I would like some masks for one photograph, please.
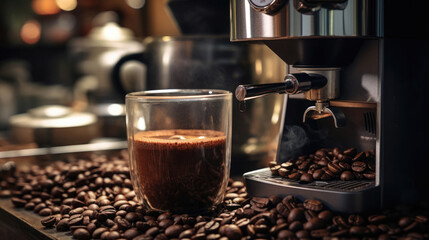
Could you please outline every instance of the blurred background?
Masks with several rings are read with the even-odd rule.
[[[122,141],[126,140],[124,98],[126,92],[164,88],[214,88],[234,91],[239,84],[277,82],[285,77],[286,65],[263,44],[230,43],[229,38],[229,0],[11,0],[0,0],[0,159],[1,152],[20,149],[50,147],[113,141]],[[247,103],[245,113],[240,112],[238,103],[234,98],[233,113],[233,167],[240,173],[263,166],[275,157],[283,96],[277,95],[263,98]],[[117,79],[112,78],[112,71],[120,60],[134,53],[134,58],[119,67]]]

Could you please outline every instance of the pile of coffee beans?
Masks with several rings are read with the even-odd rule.
[[[401,208],[390,210],[381,210],[375,213],[365,214],[338,214],[327,209],[322,202],[316,199],[307,199],[302,201],[290,195],[284,197],[272,196],[266,198],[256,197],[250,198],[242,181],[229,181],[223,204],[214,212],[200,215],[186,214],[177,214],[170,212],[159,212],[145,209],[138,203],[129,178],[128,159],[126,151],[112,156],[93,156],[89,159],[79,159],[67,162],[59,161],[45,167],[32,166],[28,169],[16,170],[13,163],[3,166],[0,178],[0,196],[10,198],[15,207],[26,209],[42,216],[41,224],[47,228],[54,228],[58,231],[70,231],[74,239],[133,239],[137,240],[188,239],[196,240],[209,239],[234,240],[257,239],[338,239],[342,238],[373,239],[420,239],[429,238],[428,208]]]
[[[325,181],[334,180],[342,180],[344,181],[366,179],[371,180],[375,179],[375,160],[374,151],[367,151],[357,152],[356,148],[350,148],[343,151],[336,147],[331,149],[327,148],[319,149],[313,154],[299,156],[298,158],[293,158],[283,163],[279,164],[276,162],[270,162],[270,170],[274,176],[280,176],[284,178],[299,181],[305,183],[313,182],[315,180],[321,180]]]

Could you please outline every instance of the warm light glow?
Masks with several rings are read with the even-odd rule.
[[[121,31],[120,27],[115,23],[107,23],[102,29],[101,31],[102,39],[113,41],[119,41],[124,40],[124,36]]]
[[[110,115],[115,116],[120,116],[124,111],[123,107],[119,104],[110,104],[107,109],[107,111]]]
[[[57,14],[60,10],[55,0],[33,0],[32,3],[32,8],[35,13],[41,15],[50,15]]]
[[[66,11],[70,11],[74,10],[77,6],[77,0],[56,0],[56,3],[58,7],[62,10]]]
[[[142,131],[146,130],[146,126],[144,117],[140,117],[137,122],[137,126],[136,127],[137,129]]]
[[[40,39],[41,33],[41,27],[40,23],[35,20],[29,20],[22,26],[21,30],[20,35],[23,41],[28,44],[33,44],[37,43]]]
[[[142,8],[145,4],[146,1],[144,0],[126,0],[126,2],[131,8],[138,9]]]

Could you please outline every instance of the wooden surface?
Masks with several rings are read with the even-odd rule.
[[[42,240],[49,239],[68,240],[73,239],[71,234],[69,231],[65,232],[57,232],[55,228],[46,228],[42,225],[40,221],[43,217],[36,214],[31,211],[28,211],[23,208],[15,208],[12,203],[10,199],[0,199],[0,239],[23,240]]]

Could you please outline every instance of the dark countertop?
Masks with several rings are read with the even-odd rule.
[[[42,225],[40,220],[44,217],[39,216],[31,211],[26,210],[23,208],[15,208],[11,202],[10,198],[0,199],[0,239],[29,240],[43,240],[47,239],[66,240],[72,239],[71,231],[63,232],[57,232],[55,228],[46,228]]]

